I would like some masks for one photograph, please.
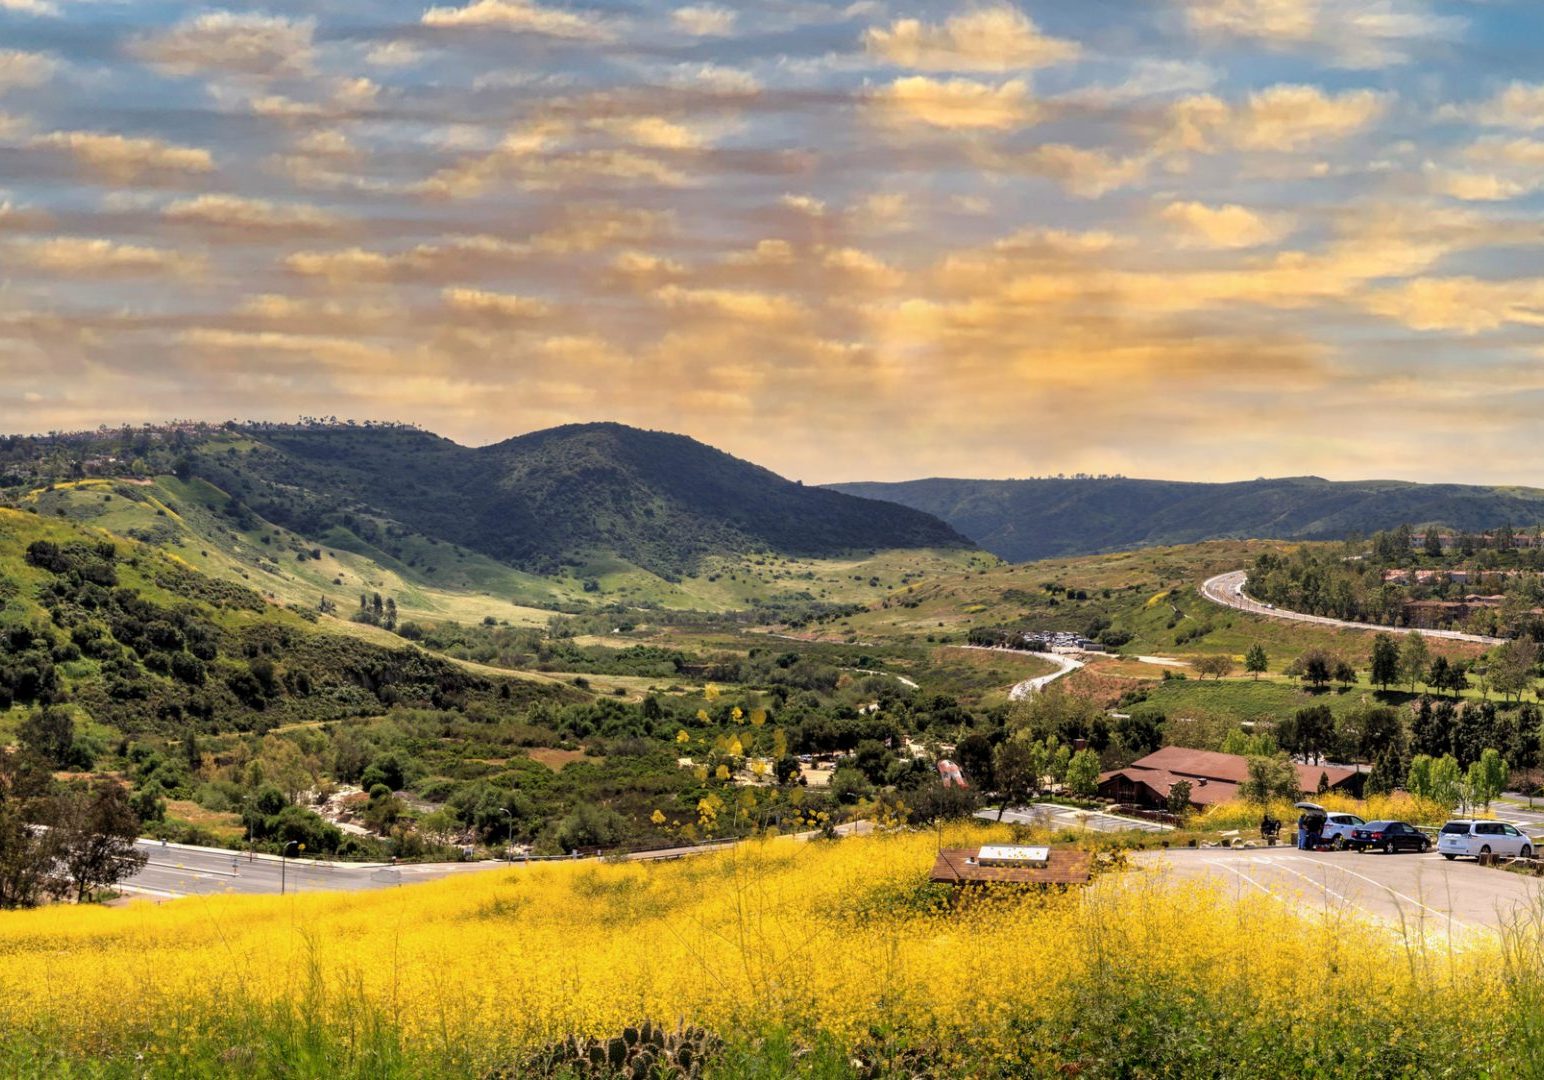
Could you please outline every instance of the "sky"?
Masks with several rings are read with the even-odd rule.
[[[1099,0],[980,4],[771,0],[745,3],[330,0],[221,7],[153,0],[0,0],[0,431],[31,432],[167,420],[328,416],[412,422],[471,445],[572,421],[610,420],[685,433],[806,482],[1088,472],[1208,480],[1290,475],[1544,484],[1544,57],[1544,5],[1530,0]]]

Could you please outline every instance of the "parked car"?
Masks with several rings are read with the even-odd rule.
[[[1431,840],[1427,835],[1407,823],[1400,821],[1372,821],[1352,828],[1346,845],[1359,851],[1375,848],[1389,855],[1402,850],[1425,852],[1431,849]]]
[[[1459,856],[1478,857],[1486,853],[1510,857],[1531,857],[1534,850],[1531,839],[1512,825],[1502,822],[1486,820],[1461,820],[1448,821],[1442,828],[1438,837],[1438,851],[1451,861]]]
[[[1325,823],[1321,830],[1322,840],[1335,850],[1342,850],[1347,847],[1353,829],[1366,824],[1362,818],[1354,814],[1333,812],[1327,814]]]

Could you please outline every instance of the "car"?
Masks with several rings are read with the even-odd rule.
[[[1475,857],[1492,854],[1501,856],[1529,858],[1535,853],[1531,838],[1510,824],[1498,821],[1458,819],[1443,824],[1438,836],[1438,851],[1450,861],[1460,856]]]
[[[1353,829],[1367,824],[1357,815],[1347,813],[1331,812],[1326,815],[1325,822],[1321,829],[1322,841],[1336,850],[1342,850],[1347,847]]]
[[[1409,824],[1401,821],[1372,821],[1352,828],[1345,845],[1361,852],[1373,847],[1389,855],[1401,850],[1430,851],[1431,841],[1427,835]]]

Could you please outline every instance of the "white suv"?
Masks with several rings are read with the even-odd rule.
[[[1353,828],[1365,824],[1364,820],[1355,814],[1332,812],[1327,814],[1321,833],[1323,840],[1335,850],[1343,850],[1346,846]]]
[[[1478,857],[1484,854],[1512,857],[1531,857],[1534,851],[1531,839],[1512,825],[1503,822],[1487,820],[1456,820],[1447,822],[1441,829],[1438,839],[1438,851],[1449,860],[1462,856]]]

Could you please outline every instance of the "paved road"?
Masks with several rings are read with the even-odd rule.
[[[1046,653],[1033,654],[1058,665],[1058,671],[1042,676],[1026,680],[1016,684],[1009,691],[1010,700],[1023,700],[1042,690],[1047,685],[1084,666],[1084,662],[1062,654]]]
[[[285,892],[356,891],[418,883],[461,874],[525,867],[547,860],[502,862],[492,860],[466,863],[370,864],[328,862],[306,859],[281,860],[271,855],[252,856],[223,850],[141,840],[136,844],[150,858],[144,869],[119,887],[125,893],[163,898],[224,894],[279,894],[282,882]],[[701,854],[733,846],[733,841],[627,853],[621,857],[630,861],[661,861]],[[864,835],[873,830],[872,822],[860,821],[836,826],[841,835]],[[789,834],[790,839],[808,840],[817,833]]]
[[[1544,879],[1479,866],[1469,859],[1449,861],[1439,855],[1332,852],[1314,853],[1279,847],[1238,850],[1220,849],[1175,849],[1141,854],[1138,862],[1186,877],[1221,879],[1240,893],[1266,893],[1290,905],[1333,913],[1347,912],[1427,933],[1459,935],[1497,929],[1525,915],[1544,895]]]
[[[1086,828],[1104,832],[1136,831],[1154,833],[1171,831],[1172,827],[1164,824],[1054,804],[1035,804],[1030,806],[1005,810],[1002,818],[1004,822],[1056,829],[1067,828],[1075,829]],[[981,820],[997,822],[997,810],[990,809],[977,812],[975,816]]]
[[[1235,571],[1212,577],[1203,583],[1200,590],[1205,598],[1215,603],[1269,618],[1318,624],[1335,628],[1401,634],[1417,632],[1415,628],[1390,627],[1342,620],[1285,610],[1260,603],[1247,596],[1244,591],[1247,575],[1247,571]],[[1506,639],[1446,630],[1419,630],[1422,636],[1472,642],[1489,645],[1504,644]]]

